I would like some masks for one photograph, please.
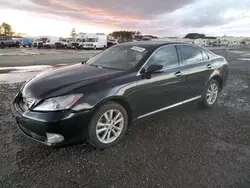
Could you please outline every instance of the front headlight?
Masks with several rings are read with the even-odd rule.
[[[45,100],[32,110],[39,111],[52,111],[65,110],[71,108],[75,103],[76,102],[84,95],[82,94],[70,94],[72,95],[67,95],[58,97],[50,98]]]

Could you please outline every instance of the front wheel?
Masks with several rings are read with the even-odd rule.
[[[203,100],[199,103],[201,108],[211,108],[215,105],[218,98],[219,92],[219,85],[217,81],[216,80],[213,80],[209,81],[208,85],[203,97]]]
[[[93,116],[91,121],[88,127],[88,133],[87,138],[90,144],[91,144],[96,148],[100,149],[104,149],[115,145],[123,138],[127,130],[128,122],[128,116],[126,111],[122,106],[117,103],[113,102],[108,102],[102,106],[97,110]]]

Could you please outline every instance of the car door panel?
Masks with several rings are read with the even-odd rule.
[[[179,59],[175,45],[171,45],[173,46],[168,46],[162,47],[161,51],[157,51],[153,56],[149,58],[149,60],[144,67],[146,69],[153,63],[164,65],[163,71],[159,73],[153,73],[149,79],[146,78],[141,75],[141,79],[138,80],[137,83],[136,93],[134,95],[134,102],[133,106],[136,110],[136,116],[138,117],[151,112],[179,102],[185,98],[182,94],[183,86],[184,88],[183,82],[183,78],[182,73],[179,66]],[[160,52],[161,54],[157,53]]]
[[[182,100],[183,96],[182,96],[181,92],[183,85],[183,77],[176,77],[174,74],[179,71],[179,68],[173,68],[175,69],[168,70],[161,73],[153,74],[150,79],[142,79],[138,81],[137,80],[136,94],[134,95],[136,103],[134,103],[134,107],[136,110],[136,115],[137,117],[142,115],[165,107],[176,103]]]
[[[194,49],[195,50],[200,51],[201,55],[200,58],[197,58],[197,60],[193,60],[193,62],[187,62],[184,55],[180,45],[179,47],[178,45],[178,50],[181,55],[181,69],[183,73],[184,77],[185,86],[184,93],[188,100],[188,98],[190,98],[198,96],[202,94],[206,86],[206,83],[208,79],[210,74],[212,73],[213,67],[213,63],[209,60],[204,61],[202,54],[203,52],[199,49],[186,45],[182,45],[186,48]],[[208,66],[210,64],[211,68]]]

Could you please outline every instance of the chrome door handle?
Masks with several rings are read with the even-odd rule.
[[[182,76],[182,72],[179,71],[174,74],[175,77],[179,77]]]
[[[210,65],[209,63],[207,66],[208,69],[211,69],[212,67],[211,63]]]

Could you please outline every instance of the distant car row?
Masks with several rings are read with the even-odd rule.
[[[108,40],[107,35],[106,35],[102,33],[79,33],[75,39],[67,38],[69,39],[60,39],[59,37],[51,36],[45,36],[39,37],[35,39],[31,38],[24,38],[20,40],[15,39],[11,38],[6,38],[0,39],[0,46],[1,48],[10,47],[21,47],[19,46],[28,47],[32,47],[43,48],[70,49],[103,49],[108,48],[119,43],[115,40]]]
[[[2,48],[2,49],[6,47],[18,47],[16,48],[20,47],[20,41],[18,39],[10,38],[0,38],[0,48]]]

